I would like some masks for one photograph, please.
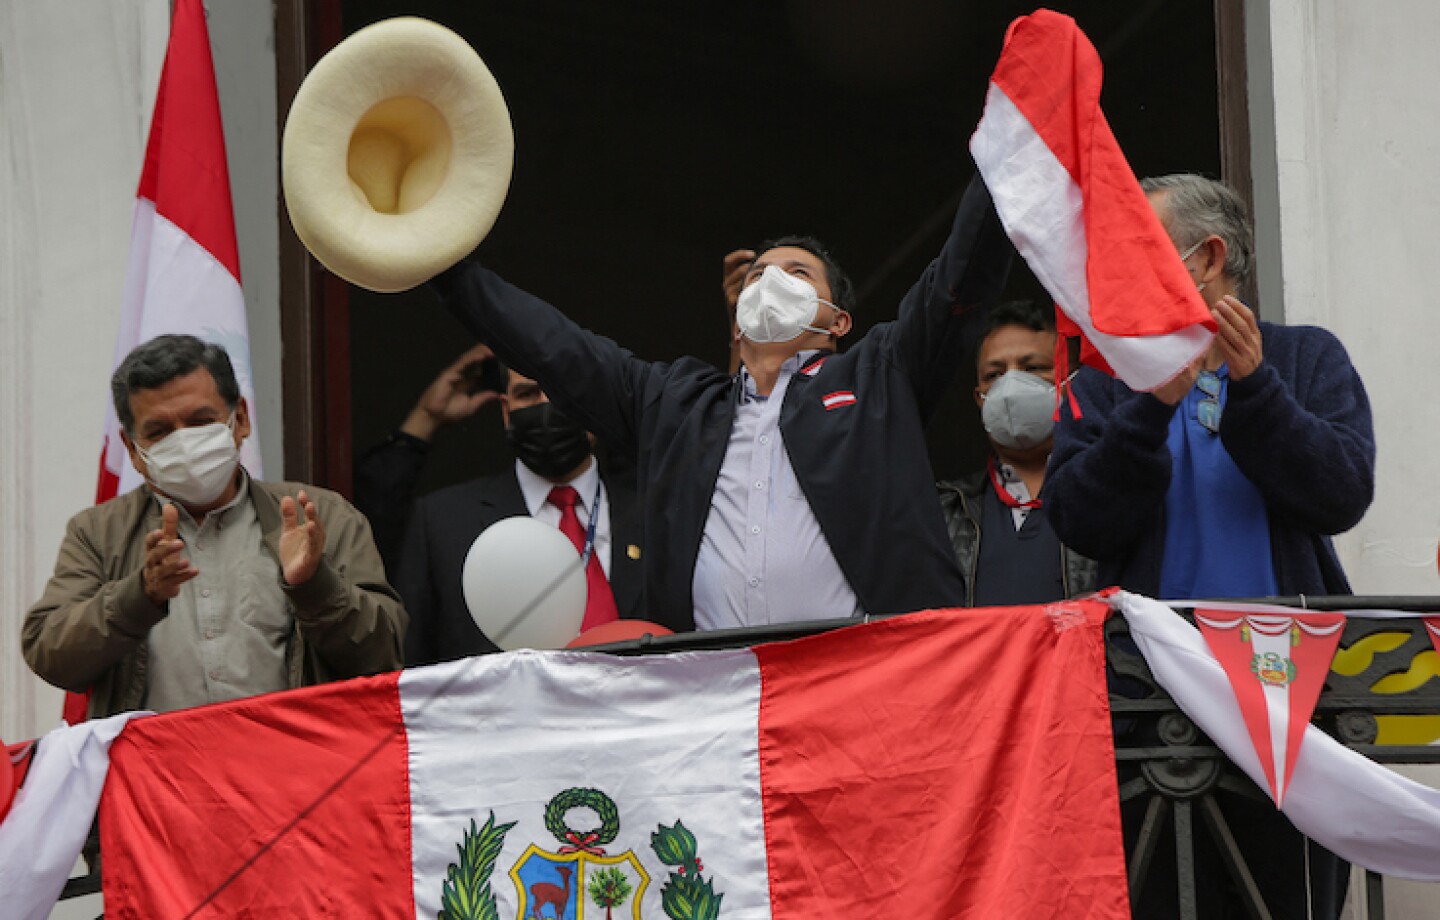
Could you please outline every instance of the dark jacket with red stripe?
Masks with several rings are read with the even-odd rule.
[[[963,605],[966,594],[936,498],[923,430],[978,329],[986,307],[1001,293],[1013,251],[978,177],[964,196],[945,247],[903,299],[896,321],[876,325],[847,352],[810,362],[788,385],[779,424],[796,476],[821,529],[863,609],[876,614]],[[693,629],[692,582],[697,555],[736,410],[739,380],[694,357],[661,364],[641,360],[610,340],[581,329],[553,307],[473,263],[463,263],[435,280],[450,309],[511,368],[538,381],[549,397],[587,429],[635,457],[643,499],[647,617],[679,631]]]

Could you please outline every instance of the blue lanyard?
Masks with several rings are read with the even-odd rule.
[[[589,520],[584,544],[581,555],[582,568],[587,566],[594,551],[596,534],[600,508],[602,483],[597,476],[597,485],[594,497],[590,507]]]

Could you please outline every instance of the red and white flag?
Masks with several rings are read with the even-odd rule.
[[[1211,650],[1226,671],[1265,774],[1273,800],[1281,806],[1311,718],[1330,669],[1346,619],[1341,613],[1269,614],[1196,609],[1195,621]]]
[[[80,725],[62,727],[51,731],[36,743],[32,759],[8,811],[0,808],[0,914],[9,920],[42,920],[50,916],[88,836],[109,767],[108,750],[129,719],[147,714],[130,712]],[[0,744],[0,759],[9,757],[4,746]]]
[[[1440,792],[1406,778],[1346,747],[1307,721],[1302,722],[1303,745],[1290,740],[1289,776],[1279,808],[1302,833],[1344,859],[1379,873],[1423,881],[1440,881]],[[1237,697],[1240,692],[1198,631],[1164,603],[1120,591],[1110,598],[1123,613],[1130,631],[1156,679],[1182,709],[1261,789],[1274,789]],[[1274,614],[1278,610],[1236,604],[1208,605],[1246,614]],[[1419,616],[1367,609],[1364,617]]]
[[[1045,9],[1013,21],[989,86],[983,117],[969,145],[1010,239],[1061,310],[1119,378],[1135,390],[1150,391],[1166,382],[1208,349],[1216,325],[1131,170],[1101,110],[1102,65],[1093,46],[1071,18]]]
[[[1104,603],[1091,601],[1042,607],[921,613],[757,649],[626,658],[579,652],[511,652],[137,720],[116,742],[101,811],[106,916],[151,918],[227,916],[471,917],[499,917],[633,918],[902,917],[911,920],[1129,917],[1103,659]]]
[[[248,334],[220,108],[202,0],[176,0],[170,37],[157,94],[132,226],[131,246],[114,367],[136,346],[160,334],[187,333],[227,348],[253,422],[256,410],[252,381]],[[112,402],[107,398],[105,437],[97,486],[97,504],[134,488],[142,482],[126,456]],[[242,447],[242,462],[251,475],[262,476],[258,438],[253,431]]]

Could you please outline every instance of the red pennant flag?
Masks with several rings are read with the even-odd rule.
[[[1299,754],[1304,734],[1327,676],[1346,618],[1340,613],[1281,615],[1253,614],[1197,609],[1194,617],[1211,650],[1227,674],[1277,807],[1281,806]]]
[[[1423,619],[1427,632],[1436,651],[1440,654],[1440,617],[1425,617]]]

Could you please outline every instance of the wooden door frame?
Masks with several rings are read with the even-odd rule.
[[[277,205],[280,230],[280,296],[285,478],[328,487],[349,496],[352,483],[352,457],[350,383],[349,295],[346,283],[320,267],[296,236],[281,195]],[[341,39],[341,0],[275,0],[275,30],[278,136],[283,136],[284,123],[299,85],[314,63]]]

